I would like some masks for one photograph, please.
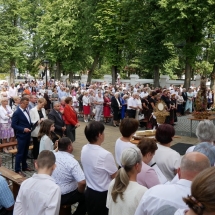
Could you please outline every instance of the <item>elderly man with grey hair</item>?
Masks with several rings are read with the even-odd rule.
[[[136,110],[139,108],[137,103],[136,98],[138,94],[139,93],[133,93],[131,97],[127,100],[127,113],[129,118],[135,118],[136,114]]]
[[[192,152],[183,156],[180,167],[178,170],[179,179],[180,180],[173,184],[163,184],[155,186],[146,191],[141,200],[136,210],[135,215],[154,215],[156,211],[160,209],[162,206],[167,205],[172,206],[176,208],[183,208],[185,209],[189,207],[184,203],[182,198],[185,196],[190,195],[191,191],[191,185],[192,181],[195,177],[198,174],[204,170],[210,167],[210,163],[208,159],[204,154],[197,152]]]
[[[194,151],[200,152],[204,154],[209,158],[212,167],[215,163],[215,148],[214,144],[215,138],[215,126],[212,121],[208,120],[202,120],[198,125],[196,129],[196,135],[200,143],[195,146],[192,146],[187,149],[186,153],[188,153]]]
[[[66,129],[62,114],[60,111],[60,102],[54,102],[53,104],[53,108],[48,115],[48,119],[52,120],[54,122],[55,128],[55,133],[61,137],[62,137]]]

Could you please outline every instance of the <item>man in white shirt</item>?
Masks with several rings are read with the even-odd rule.
[[[18,96],[17,89],[12,82],[10,89],[9,87],[8,96],[10,100],[9,103],[9,104],[12,108],[12,105],[14,102],[13,98]]]
[[[40,90],[39,89],[39,94],[40,92],[43,97],[45,92],[46,92],[45,87],[46,86],[42,86]]]
[[[140,91],[143,91],[140,93],[140,97],[143,98],[144,98],[148,96],[148,91],[147,93],[146,88],[144,88]]]
[[[182,198],[190,194],[191,190],[190,189],[192,181],[196,175],[205,169],[210,167],[210,163],[207,157],[201,153],[197,152],[192,152],[187,154],[182,158],[180,167],[178,170],[179,180],[174,184],[164,184],[155,186],[150,189],[145,193],[140,202],[134,215],[153,215],[158,209],[164,205],[169,205],[178,208],[188,208],[188,206],[183,202]]]
[[[133,93],[133,94],[127,101],[127,111],[129,118],[135,118],[136,114],[136,109],[137,111],[138,107],[136,100],[137,93]]]
[[[52,151],[44,150],[39,155],[35,164],[37,170],[37,174],[35,174],[30,178],[22,182],[16,201],[14,209],[14,215],[21,215],[26,214],[39,215],[44,214],[57,215],[59,214],[61,194],[59,186],[55,184],[54,179],[50,176],[55,168],[56,167],[55,162],[55,157]]]
[[[58,152],[55,153],[56,160],[56,164],[57,166],[53,172],[52,175],[57,185],[59,185],[61,192],[61,205],[70,205],[74,204],[78,202],[79,203],[77,208],[75,214],[80,215],[85,215],[86,213],[85,200],[84,192],[86,184],[85,177],[83,172],[77,160],[75,160],[73,155],[71,154],[73,150],[73,148],[71,140],[67,137],[62,137],[58,142]]]

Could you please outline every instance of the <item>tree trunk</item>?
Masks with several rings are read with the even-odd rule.
[[[186,58],[185,73],[184,87],[185,89],[186,87],[187,91],[190,86],[191,80],[191,66],[188,58]]]
[[[56,75],[55,79],[60,80],[61,76],[61,73],[60,62],[58,62],[60,61],[56,62],[57,70],[56,71]]]
[[[115,85],[116,84],[117,76],[117,66],[112,66],[112,85]]]
[[[15,63],[16,62],[12,61],[10,63],[10,84],[11,84],[15,82]]]
[[[69,81],[71,81],[72,83],[74,76],[73,72],[70,72],[69,75]]]
[[[160,83],[159,85],[159,66],[155,65],[154,68],[154,87],[159,87]]]
[[[215,63],[214,61],[213,68],[213,69],[210,75],[211,80],[210,87],[213,91],[214,89],[213,90],[214,85],[215,73]]]
[[[97,54],[94,58],[94,60],[88,73],[88,77],[87,81],[90,85],[91,82],[93,73],[95,69],[98,64],[99,60],[99,54]]]

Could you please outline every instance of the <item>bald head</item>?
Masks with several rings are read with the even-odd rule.
[[[210,166],[210,162],[208,158],[204,154],[197,152],[193,152],[189,153],[186,153],[188,154],[184,155],[181,161],[181,163],[179,173],[179,178],[182,179],[193,180],[196,175],[207,168],[211,167]]]

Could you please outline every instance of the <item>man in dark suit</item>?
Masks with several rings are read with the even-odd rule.
[[[53,108],[48,115],[48,119],[52,120],[53,122],[54,120],[55,129],[55,133],[61,137],[62,137],[66,129],[62,114],[60,111],[60,103],[58,102],[54,102],[53,104]]]
[[[22,176],[25,177],[26,175],[22,172],[23,171],[32,171],[32,169],[28,168],[27,161],[26,163],[31,136],[31,126],[32,128],[30,116],[27,110],[28,105],[30,100],[26,97],[22,97],[20,101],[20,105],[14,113],[12,117],[12,125],[11,125],[15,132],[18,143],[18,151],[16,155],[15,168],[15,172],[16,172]],[[21,170],[20,162],[21,164],[22,162],[22,171]]]

